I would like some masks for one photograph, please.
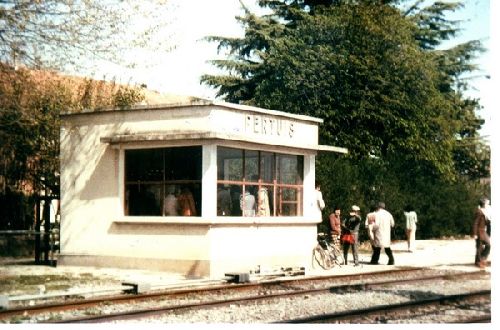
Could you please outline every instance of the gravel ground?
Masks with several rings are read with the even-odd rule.
[[[0,259],[0,295],[14,296],[18,295],[35,294],[41,291],[45,293],[66,293],[74,291],[82,291],[103,290],[110,287],[115,287],[123,282],[134,282],[149,283],[152,287],[159,286],[192,285],[209,281],[207,279],[188,279],[178,274],[154,271],[70,266],[58,267],[24,264],[15,264],[12,260]],[[411,266],[452,265],[466,269],[474,267],[473,263],[475,251],[474,240],[469,239],[463,240],[418,240],[416,246],[416,250],[413,254],[406,251],[406,242],[395,242],[392,246],[395,256],[396,266]],[[387,256],[382,252],[380,259],[380,265],[368,265],[370,258],[370,252],[360,253],[361,267],[353,267],[351,253],[348,259],[350,264],[341,268],[335,267],[330,270],[324,270],[317,266],[308,270],[307,275],[351,274],[390,269],[394,266],[387,266]],[[14,280],[22,275],[25,281]]]
[[[145,323],[262,323],[273,322],[285,319],[304,317],[319,311],[326,313],[337,312],[355,308],[364,308],[375,305],[407,301],[417,295],[445,293],[450,295],[469,291],[472,283],[466,282],[438,281],[434,283],[427,283],[416,288],[410,287],[398,287],[398,291],[384,290],[373,290],[361,293],[329,294],[318,294],[302,296],[295,299],[276,299],[273,303],[262,306],[257,303],[242,306],[234,305],[202,311],[140,320]],[[139,270],[123,270],[88,267],[53,267],[11,263],[0,265],[0,295],[5,295],[10,297],[29,294],[48,294],[102,290],[116,286],[125,281],[145,282],[155,286],[176,286],[201,284],[208,279],[194,280],[185,278],[177,274]],[[474,271],[478,269],[473,264],[475,248],[473,239],[466,240],[441,240],[417,241],[417,250],[413,253],[406,252],[405,242],[396,242],[392,247],[395,254],[396,266],[433,266],[441,268],[451,267],[456,270]],[[367,265],[370,258],[370,253],[362,253],[360,257],[361,267],[345,266],[326,271],[318,268],[310,269],[308,275],[346,274],[361,273],[395,268],[387,265],[387,258],[383,252],[378,266]],[[491,288],[491,280],[483,280],[474,281],[473,286],[476,290]],[[433,321],[425,318],[414,322],[424,323]],[[25,277],[25,282],[16,282],[12,279]],[[349,261],[353,260],[350,254]],[[489,267],[485,271],[491,271]]]
[[[348,293],[332,293],[310,294],[293,297],[269,299],[263,302],[254,302],[243,304],[235,304],[202,310],[183,312],[139,319],[140,322],[151,323],[255,323],[268,323],[300,318],[318,314],[334,313],[357,309],[369,308],[374,306],[407,302],[419,298],[429,298],[443,294],[451,295],[469,292],[471,288],[475,291],[490,289],[490,278],[482,278],[473,280],[455,281],[440,280],[425,282],[419,282],[417,286],[410,284],[404,284],[389,288],[380,288],[362,292]],[[418,319],[418,323],[434,322],[431,316],[422,315]],[[481,310],[474,312],[478,315],[487,314],[490,307],[488,304],[483,306]],[[134,321],[117,321],[114,323],[123,323],[138,322]]]
[[[205,310],[144,319],[131,323],[174,323],[178,324],[207,323],[250,323],[248,324],[275,322],[287,319],[306,317],[319,312],[330,313],[391,303],[404,302],[416,297],[429,296],[436,294],[457,294],[466,292],[471,289],[482,290],[491,288],[491,282],[489,277],[481,279],[458,281],[441,281],[427,282],[417,287],[409,285],[402,285],[397,288],[372,290],[360,293],[326,294],[312,294],[285,299],[276,298],[263,304],[257,302],[243,305],[236,304]],[[28,265],[5,264],[0,266],[0,295],[15,296],[30,294],[64,293],[80,291],[94,291],[114,287],[125,281],[147,282],[153,285],[178,286],[201,284],[209,280],[190,280],[176,274],[138,270],[123,270],[87,267],[55,267]],[[474,271],[478,269],[473,265],[475,249],[473,240],[433,240],[431,241],[417,241],[417,250],[413,253],[406,252],[405,242],[396,242],[392,247],[395,254],[396,266],[434,266],[441,269],[453,268],[458,271]],[[395,268],[386,264],[386,256],[382,253],[379,266],[366,265],[370,257],[369,253],[360,254],[361,267],[345,266],[326,271],[316,268],[309,270],[307,275],[348,274],[368,272]],[[438,322],[424,315],[418,318],[410,319],[403,323],[431,323]],[[486,305],[479,307],[476,312],[478,316],[488,311],[492,306]],[[14,279],[24,277],[25,281],[15,282]],[[30,322],[39,322],[43,319],[34,319]]]

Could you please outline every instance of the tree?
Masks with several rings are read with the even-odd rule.
[[[171,36],[167,28],[172,19],[167,16],[172,7],[164,0],[147,1],[117,0],[96,1],[92,0],[5,0],[0,2],[0,61],[14,66],[21,64],[31,67],[47,67],[67,70],[71,68],[86,67],[99,60],[106,60],[130,65],[137,64],[132,56],[126,55],[139,50],[167,50],[172,47]]]
[[[60,126],[59,117],[60,113],[70,111],[77,112],[83,109],[97,109],[106,107],[123,108],[141,101],[144,97],[140,88],[101,81],[59,75],[53,72],[22,69],[14,70],[3,65],[0,70],[0,193],[6,192],[7,188],[11,191],[23,191],[38,193],[44,191],[54,194],[58,194],[59,184],[59,135]]]
[[[368,4],[341,4],[327,7],[317,6],[313,14],[290,5],[286,6],[287,16],[295,19],[283,27],[278,18],[271,17],[255,18],[252,14],[247,15],[248,28],[245,40],[222,40],[221,45],[229,45],[239,57],[226,61],[218,61],[216,65],[231,70],[232,75],[223,77],[203,76],[203,81],[220,89],[219,94],[227,95],[228,100],[255,104],[263,107],[316,116],[326,120],[319,135],[323,143],[346,146],[353,157],[384,156],[392,152],[411,155],[414,160],[422,160],[432,162],[438,171],[450,174],[451,152],[453,133],[444,119],[450,111],[446,102],[437,87],[439,76],[433,56],[420,50],[414,38],[415,28],[409,21],[403,18],[399,10],[391,6],[379,6],[368,1]]]
[[[478,168],[486,164],[474,149],[481,146],[477,131],[481,124],[476,115],[479,103],[464,96],[467,86],[460,77],[475,70],[472,62],[480,50],[480,43],[474,41],[446,50],[437,50],[437,46],[457,33],[456,24],[445,19],[445,13],[458,7],[437,2],[421,9],[421,0],[405,8],[397,1],[384,0],[290,1],[261,0],[260,4],[274,10],[270,15],[258,17],[248,11],[239,20],[246,28],[244,37],[231,39],[211,36],[209,40],[219,42],[219,47],[229,47],[229,59],[214,62],[220,69],[226,69],[227,74],[218,76],[204,75],[202,82],[218,89],[218,95],[232,102],[240,102],[273,109],[316,116],[325,119],[320,129],[320,142],[347,147],[350,151],[348,157],[318,156],[318,177],[335,191],[343,191],[343,197],[331,195],[335,202],[364,204],[365,208],[378,199],[384,199],[395,213],[401,212],[406,202],[412,201],[414,205],[428,199],[426,194],[431,191],[441,196],[471,179],[462,177],[464,173],[485,173]],[[457,207],[457,201],[441,200],[446,207],[441,213],[456,214],[455,210],[474,209],[478,191],[459,190],[454,196],[465,194],[457,200],[468,201]],[[422,208],[424,221],[435,218]],[[328,170],[333,165],[340,171],[332,173]],[[435,234],[440,232],[432,226]]]

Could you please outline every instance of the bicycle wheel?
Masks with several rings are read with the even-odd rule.
[[[327,270],[332,268],[333,267],[333,263],[331,258],[328,254],[326,250],[325,250],[318,244],[313,250],[313,258],[323,269]]]
[[[335,264],[339,265],[337,266],[342,266],[344,263],[344,258],[341,251],[340,250],[337,245],[330,245],[331,250],[331,254]]]

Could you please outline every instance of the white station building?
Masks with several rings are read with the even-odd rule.
[[[317,234],[317,224],[322,221],[315,195],[315,158],[319,150],[346,153],[343,148],[318,145],[318,127],[322,119],[241,105],[197,99],[177,104],[138,106],[125,110],[109,110],[62,114],[61,119],[61,228],[59,265],[75,265],[162,270],[192,277],[220,278],[229,272],[247,272],[258,268],[303,267],[309,269]]]

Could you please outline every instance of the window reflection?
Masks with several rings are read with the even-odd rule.
[[[218,177],[217,208],[217,215],[222,216],[302,216],[302,206],[303,156],[281,154],[252,150],[246,150],[224,147],[218,147],[217,151]]]
[[[202,151],[201,146],[188,147],[162,148],[130,150],[125,150],[125,214],[132,216],[197,216],[201,207],[201,183]]]

